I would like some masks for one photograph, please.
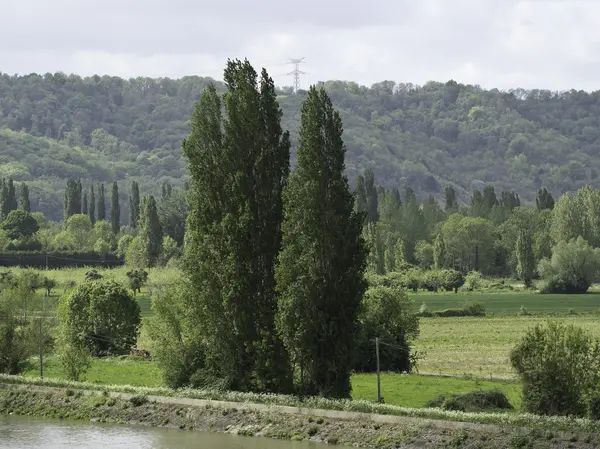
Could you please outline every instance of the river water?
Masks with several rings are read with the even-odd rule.
[[[0,415],[0,449],[146,449],[309,449],[323,449],[328,445],[306,442],[291,442],[255,437],[245,437],[232,435],[139,426],[126,426],[55,420]]]

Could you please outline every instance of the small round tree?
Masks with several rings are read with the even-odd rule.
[[[127,353],[136,342],[141,321],[139,305],[123,286],[111,280],[97,280],[81,284],[60,301],[60,316],[62,329],[67,342],[79,345],[85,345],[93,356],[101,356],[112,354]]]
[[[33,216],[28,212],[21,210],[12,210],[1,224],[1,228],[5,231],[10,239],[22,239],[30,237],[39,230],[39,225]]]

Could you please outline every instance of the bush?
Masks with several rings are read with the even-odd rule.
[[[113,281],[98,280],[83,283],[61,299],[59,310],[60,321],[66,342],[77,345],[83,345],[88,348],[93,356],[128,353],[136,342],[141,321],[139,305],[129,293],[119,284]]]
[[[600,249],[592,248],[581,236],[568,242],[561,241],[553,248],[551,260],[544,259],[540,262],[539,271],[541,275],[547,282],[545,286],[541,289],[541,293],[585,293],[597,277],[600,270]]]
[[[427,310],[419,312],[419,316],[426,317],[470,317],[485,316],[485,309],[484,305],[478,302],[476,302],[461,308],[455,308],[447,309],[440,311],[434,311],[432,312]]]
[[[568,415],[583,416],[588,408],[587,400],[595,391],[600,379],[600,346],[598,341],[582,329],[571,325],[567,325],[554,321],[549,321],[545,326],[537,325],[528,331],[518,346],[513,349],[510,355],[511,364],[515,368],[522,384],[523,396],[523,408],[532,413],[547,415]]]
[[[416,361],[408,343],[419,335],[419,323],[417,315],[413,311],[413,305],[405,291],[381,286],[368,288],[364,297],[359,318],[360,326],[356,348],[354,370],[360,372],[376,372],[376,361],[374,340],[377,336],[383,344],[380,344],[380,369],[385,371],[404,372],[411,372]]]
[[[102,279],[104,277],[95,269],[91,269],[93,270],[90,270],[85,273],[85,277],[86,281],[90,281]]]
[[[61,345],[58,355],[62,368],[68,380],[77,381],[82,380],[82,376],[88,371],[91,366],[91,357],[88,349],[80,345],[76,345],[69,343]]]
[[[134,296],[139,292],[141,293],[141,289],[143,285],[147,282],[148,276],[148,272],[144,270],[132,270],[126,273],[129,280],[130,288],[132,289]]]
[[[425,406],[431,408],[435,407],[447,410],[458,410],[470,412],[490,411],[499,410],[511,410],[513,407],[505,393],[499,390],[478,390],[471,392],[462,394],[442,395],[429,401]]]
[[[474,291],[483,289],[485,286],[485,282],[483,277],[480,272],[476,271],[471,271],[466,275],[464,285],[468,291]]]
[[[21,210],[12,210],[6,217],[0,227],[6,232],[8,239],[17,240],[26,239],[30,237],[39,230],[39,226],[35,218],[28,212]]]
[[[204,348],[194,324],[196,322],[189,314],[190,309],[187,305],[186,298],[191,298],[188,285],[184,279],[168,289],[163,289],[153,298],[152,307],[155,316],[153,320],[149,322],[149,333],[154,343],[153,356],[161,370],[165,384],[171,388],[178,388],[186,386],[199,387],[212,383],[204,371]]]
[[[28,316],[30,311],[35,309],[35,296],[27,284],[23,283],[13,283],[12,278],[9,283],[3,285],[0,291],[0,373],[13,374],[20,374],[27,366],[29,357],[34,354],[37,348],[37,334],[32,326],[33,320]]]

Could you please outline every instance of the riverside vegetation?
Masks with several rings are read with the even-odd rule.
[[[0,372],[26,377],[3,377],[3,382],[34,383],[41,319],[46,376],[78,381],[86,378],[109,391],[128,391],[220,399],[267,402],[451,420],[594,432],[599,413],[597,308],[595,283],[600,275],[600,192],[587,185],[556,200],[545,187],[535,190],[535,207],[523,206],[516,190],[496,192],[492,184],[474,190],[469,204],[459,204],[460,188],[446,184],[441,204],[433,195],[420,203],[415,190],[379,186],[371,168],[357,174],[352,193],[346,174],[342,120],[325,90],[312,87],[303,98],[294,169],[290,170],[291,134],[285,131],[276,89],[265,70],[258,75],[247,61],[229,61],[225,70],[226,93],[211,85],[206,87],[190,119],[190,135],[182,141],[190,179],[178,186],[165,182],[158,196],[143,190],[136,180],[123,187],[123,182],[67,179],[61,222],[43,214],[30,199],[30,184],[9,176],[0,185],[0,259],[6,267],[0,274]],[[379,340],[384,404],[368,402],[377,399],[375,339]],[[543,418],[538,415],[568,415],[580,421]],[[428,374],[462,374],[461,378],[413,374],[419,369]],[[18,268],[18,264],[40,266],[40,256],[49,269]],[[14,393],[3,390],[5,412]],[[55,386],[91,386],[53,380]],[[564,315],[561,321],[546,321],[547,314]],[[379,446],[392,447],[400,441],[394,437]],[[121,268],[100,268],[125,263]]]

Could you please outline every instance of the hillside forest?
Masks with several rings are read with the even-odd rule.
[[[515,89],[507,92],[453,82],[430,82],[422,86],[384,81],[367,88],[352,82],[329,81],[322,84],[345,124],[346,172],[352,187],[361,171],[372,167],[380,185],[386,188],[412,189],[421,202],[431,194],[442,201],[446,184],[454,187],[459,205],[469,205],[472,191],[492,184],[497,191],[515,191],[523,204],[533,205],[537,191],[544,186],[556,197],[588,185],[599,187],[600,143],[599,103],[600,93],[579,91],[559,92]],[[137,78],[128,80],[107,76],[82,77],[60,73],[17,75],[0,74],[0,177],[28,183],[33,209],[58,222],[62,217],[62,189],[68,179],[83,179],[88,190],[92,184],[136,181],[144,192],[158,196],[163,182],[181,188],[189,175],[180,144],[188,133],[191,113],[203,90],[213,79],[193,76],[176,79]],[[295,162],[301,105],[307,94],[304,90],[293,96],[289,90],[276,89],[283,112],[282,127],[290,131],[292,167]],[[124,224],[129,219],[128,201],[121,195]],[[215,82],[216,90],[222,94],[226,89],[223,83]]]

